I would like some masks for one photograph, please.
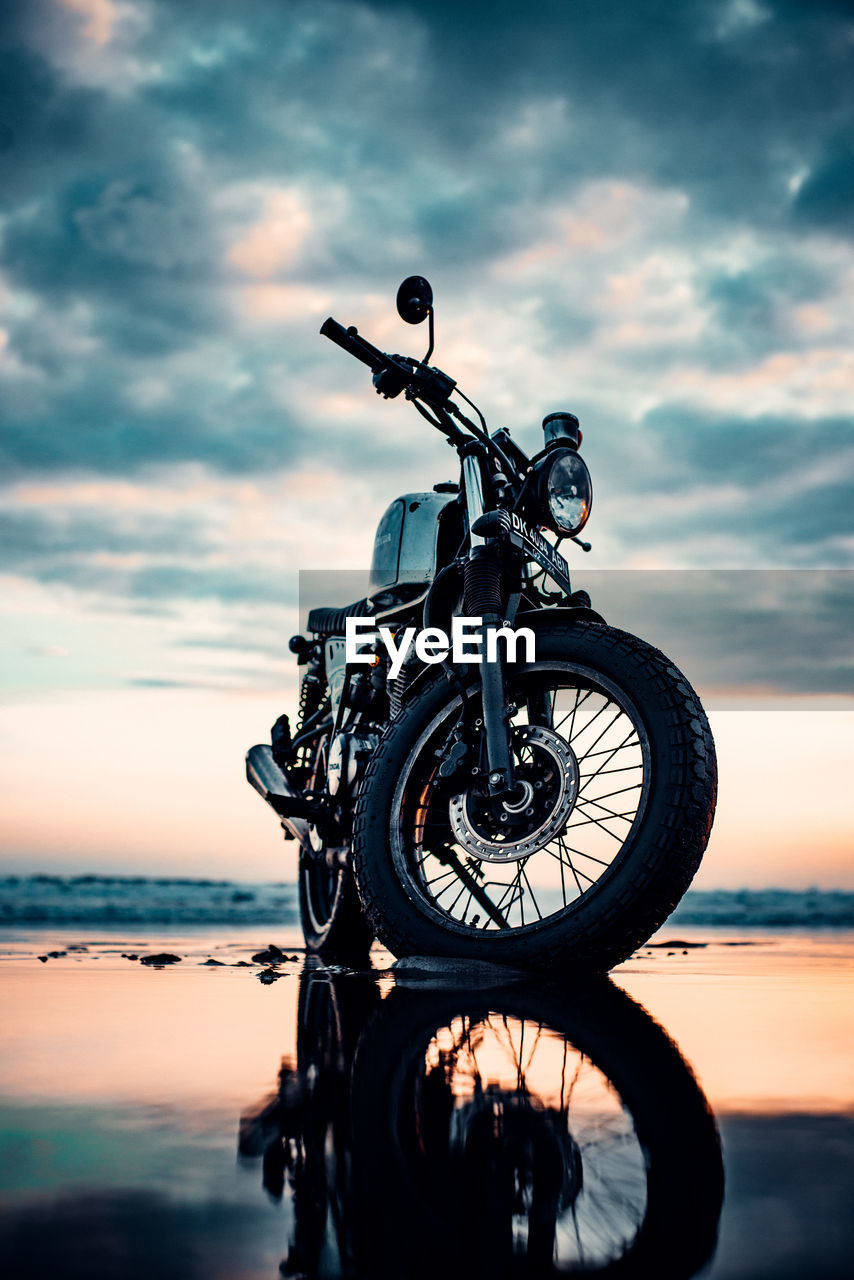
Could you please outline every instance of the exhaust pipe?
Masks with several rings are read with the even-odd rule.
[[[286,775],[273,758],[272,749],[269,745],[257,745],[250,748],[246,758],[246,775],[248,781],[279,816],[283,825],[295,839],[304,844],[308,842],[308,820],[321,818],[321,811],[317,802],[308,800],[297,793]]]

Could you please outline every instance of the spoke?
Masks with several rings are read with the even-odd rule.
[[[523,1074],[522,1059],[524,1051],[525,1028],[526,1024],[522,1021],[521,1026],[521,1030],[519,1052],[517,1058],[517,1090],[522,1090]]]
[[[588,750],[592,750],[609,730],[620,718],[624,714],[618,706],[615,715],[606,725],[590,745],[590,747],[583,752],[585,756]],[[593,723],[592,719],[589,723]],[[608,705],[614,705],[609,703]],[[584,728],[589,727],[589,725]]]
[[[624,741],[614,748],[606,748],[599,752],[585,752],[582,758],[586,761],[600,755],[604,755],[606,759],[588,776],[592,777],[604,770],[604,766],[608,764],[618,751],[636,744],[630,740],[634,737],[639,748],[640,742],[636,735],[636,730],[632,727]],[[642,762],[637,762],[631,766],[625,766],[626,769],[642,767]],[[605,772],[615,772],[621,770],[611,770]]]
[[[538,906],[537,900],[526,873],[523,868],[520,874],[528,888],[534,908],[536,911],[539,919],[542,920],[543,918]]]
[[[587,891],[580,883],[578,877],[581,876],[587,881],[589,885],[596,883],[595,879],[588,876],[586,872],[576,867],[569,854],[580,852],[565,844],[561,839],[559,842],[562,854],[566,855],[566,862],[572,871],[576,881],[580,895]],[[602,864],[607,866],[611,864]]]
[[[505,908],[508,912],[515,903],[517,896],[521,896],[522,892],[518,873],[508,885],[504,886],[504,890],[497,904],[498,909]],[[509,894],[509,903],[507,901]]]
[[[577,734],[573,734],[575,718],[573,715],[573,721],[570,727],[569,733],[567,736],[567,741],[571,741],[573,736],[580,737],[603,713],[612,703],[607,699],[595,714],[578,730]],[[585,699],[582,699],[578,706],[582,705]],[[590,696],[590,690],[586,696]]]
[[[604,817],[586,816],[576,822],[568,823],[565,830],[569,830],[586,825],[597,825],[602,826],[610,834],[612,834],[608,828],[603,826],[604,823],[615,820],[620,820],[630,824],[633,820],[636,814],[635,810],[624,813],[609,813]]]
[[[589,779],[598,776],[605,776],[622,772],[637,770],[642,768],[642,764],[639,762],[632,765],[620,767],[613,769],[605,769],[601,766],[589,773],[579,772],[579,777]]]
[[[564,859],[563,854],[567,851],[559,840],[560,852],[556,853],[550,848],[546,847],[546,852],[552,857],[559,861],[561,867],[568,866],[572,873],[575,880],[579,895],[583,894],[585,891],[578,877],[578,872],[572,861],[568,856]]]
[[[461,917],[461,923],[465,924],[469,923],[467,919],[469,910],[472,904],[473,896],[471,889],[468,889],[468,900],[463,909]],[[479,915],[473,918],[479,920]]]
[[[530,1068],[533,1057],[541,1037],[543,1027],[543,1023],[538,1023],[536,1033],[534,1038],[534,1042],[529,1053],[528,1058],[523,1071],[523,1076],[525,1076]]]
[[[466,891],[467,885],[463,882],[458,893],[451,904],[447,909],[451,914],[462,896]]]
[[[507,1056],[518,1071],[518,1059],[511,1032],[508,1023],[507,1014],[501,1016],[501,1026],[504,1032],[503,1036],[496,1032],[496,1039],[503,1048]]]
[[[578,791],[577,801],[586,804],[594,804],[607,809],[607,807],[598,803],[602,800],[631,791],[639,789],[643,786],[642,782],[638,782],[602,795],[594,797],[583,796],[584,787]]]
[[[431,888],[442,880],[455,875],[454,870],[446,870],[432,879],[425,879],[425,886]]]
[[[580,1078],[585,1061],[584,1054],[580,1055],[566,1096],[565,1107],[568,1107],[571,1101],[573,1093]]]
[[[610,867],[612,863],[582,850],[579,850],[571,846],[566,845],[562,840],[561,842],[562,848],[566,851],[593,861],[606,868]]]
[[[583,810],[591,806],[602,810],[611,817],[620,818],[625,818],[637,813],[638,804],[633,811],[628,811],[624,814],[618,813],[609,806],[600,803],[598,798],[588,797],[576,801],[581,806]],[[640,783],[635,786],[623,789],[624,791],[628,791],[638,789]]]
[[[626,739],[617,748],[606,748],[596,752],[584,752],[582,757],[585,761],[600,755],[605,755],[611,757],[616,754],[619,750],[636,745],[640,747],[640,741],[633,726]],[[635,741],[630,741],[633,737]]]
[[[592,696],[593,690],[587,690],[582,698],[579,701],[579,689],[577,687],[575,691],[576,696],[574,705],[571,711],[567,712],[562,718],[558,724],[553,726],[556,733],[566,720],[571,716],[572,718],[567,739],[571,738],[578,710],[588,698]]]
[[[605,824],[608,821],[619,819],[629,824],[633,821],[635,813],[630,814],[615,814],[604,819],[589,817],[583,819],[577,822],[569,823],[565,829],[567,831],[579,828],[585,825],[595,825],[599,827],[608,835],[623,844],[626,835],[621,836],[610,830]]]

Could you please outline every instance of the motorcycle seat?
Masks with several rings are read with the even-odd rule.
[[[307,629],[315,634],[324,635],[343,636],[345,632],[345,621],[347,617],[362,617],[369,616],[372,612],[370,603],[367,599],[363,599],[342,608],[324,607],[318,607],[309,611],[307,621]]]

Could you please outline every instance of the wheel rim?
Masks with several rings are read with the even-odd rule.
[[[318,859],[305,857],[302,873],[306,903],[312,927],[319,933],[327,929],[332,920],[343,874],[341,870],[327,867],[322,854]]]
[[[326,843],[322,836],[317,840],[312,836],[309,849],[301,854],[299,871],[302,883],[302,896],[311,929],[319,937],[327,932],[332,924],[343,879],[343,870],[329,865],[326,860]],[[316,787],[325,774],[329,745],[328,738],[323,738],[319,744],[311,780],[312,787]]]
[[[478,842],[460,841],[459,808],[452,823],[449,791],[439,776],[439,765],[458,722],[461,704],[459,697],[444,707],[423,730],[403,765],[394,796],[390,834],[391,853],[402,884],[420,909],[445,929],[470,935],[488,932],[494,935],[532,931],[576,910],[605,881],[634,844],[648,804],[651,785],[651,752],[641,716],[628,695],[604,675],[582,665],[553,661],[515,670],[507,681],[507,701],[517,706],[510,740],[525,740],[524,725],[542,723],[562,738],[577,769],[576,792],[563,825],[556,832],[545,822],[546,842],[525,856],[478,858]],[[493,850],[503,848],[497,835]],[[516,760],[523,768],[524,754]]]

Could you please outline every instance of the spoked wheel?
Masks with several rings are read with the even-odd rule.
[[[538,663],[508,669],[506,685],[517,786],[511,799],[498,806],[487,794],[477,689],[465,709],[443,681],[415,697],[385,736],[367,774],[357,810],[354,847],[356,872],[368,915],[382,940],[397,954],[418,952],[475,957],[528,966],[557,959],[582,969],[605,969],[625,958],[663,922],[689,884],[705,848],[714,809],[716,772],[711,732],[695,692],[662,654],[635,638],[598,624],[563,625],[538,638]],[[462,765],[444,778],[442,764],[462,756]]]
[[[603,676],[570,663],[552,662],[516,676],[507,689],[515,708],[511,731],[518,795],[497,807],[490,803],[484,787],[471,786],[449,797],[436,764],[453,710],[425,730],[413,756],[413,773],[401,785],[400,854],[407,830],[412,829],[411,850],[424,894],[434,909],[471,928],[490,930],[522,927],[561,912],[594,886],[631,839],[643,816],[650,785],[649,745],[640,717],[627,696]],[[448,857],[453,847],[481,863],[480,875],[463,884]],[[406,802],[418,792],[418,814],[409,822]]]
[[[714,1118],[688,1067],[664,1032],[622,992],[607,983],[579,984],[570,995],[551,991],[538,979],[537,984],[477,991],[393,990],[359,1045],[353,1072],[354,1188],[363,1200],[353,1218],[363,1231],[364,1274],[386,1276],[583,1276],[629,1280],[688,1280],[714,1249],[722,1192],[722,1167]],[[377,1233],[374,1219],[379,1186],[384,1210],[383,1230]]]

